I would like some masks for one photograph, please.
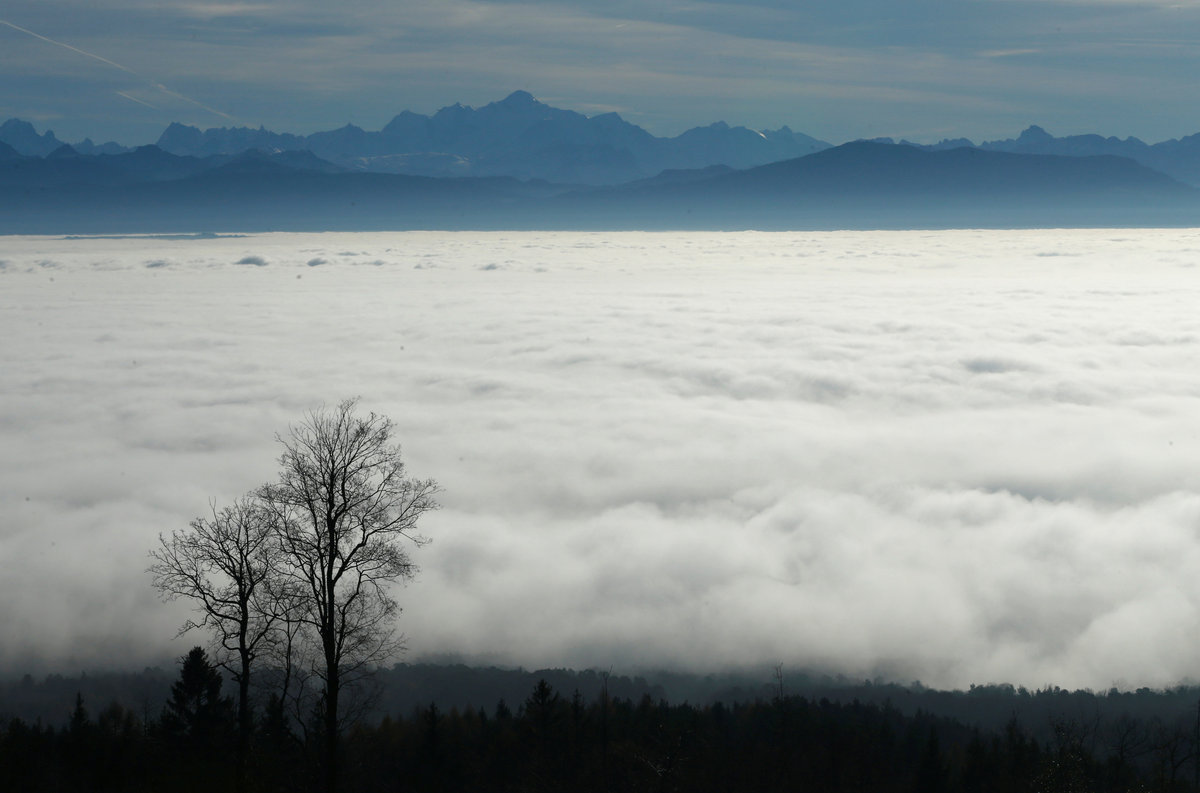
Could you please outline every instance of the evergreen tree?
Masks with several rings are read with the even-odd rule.
[[[161,720],[162,729],[169,736],[188,739],[194,746],[213,747],[229,734],[233,721],[233,705],[231,699],[221,696],[223,680],[217,667],[211,663],[205,651],[200,647],[194,647],[181,661],[180,678],[172,685],[170,698],[164,709]]]

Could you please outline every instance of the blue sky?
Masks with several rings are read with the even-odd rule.
[[[130,144],[151,142],[171,120],[202,126],[250,125],[302,134],[352,123],[375,130],[404,108],[427,114],[454,102],[480,106],[522,88],[551,104],[590,114],[613,110],[658,135],[669,135],[718,120],[760,128],[790,127],[833,142],[884,135],[927,141],[963,136],[978,140],[1013,136],[1033,122],[1058,135],[1091,132],[1156,141],[1200,132],[1200,4],[1145,0],[854,0],[715,2],[596,0],[440,0],[434,3],[405,0],[260,0],[245,3],[186,0],[6,0],[0,17],[0,118],[21,117],[72,142],[85,136]]]

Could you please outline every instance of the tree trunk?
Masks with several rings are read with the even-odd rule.
[[[328,677],[326,681],[326,697],[324,719],[326,751],[325,786],[326,793],[336,793],[339,768],[339,752],[338,715],[340,681],[335,661],[328,669]]]
[[[239,679],[238,710],[238,731],[236,753],[235,786],[236,793],[243,793],[246,789],[246,777],[249,749],[249,741],[251,729],[249,703],[249,685],[251,660],[248,652],[242,650],[241,655],[241,671]]]

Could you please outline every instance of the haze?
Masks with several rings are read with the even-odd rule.
[[[133,668],[181,653],[199,637],[171,641],[184,610],[158,603],[143,570],[156,537],[272,478],[278,450],[273,436],[314,406],[354,395],[395,420],[412,473],[441,481],[444,507],[422,526],[435,542],[417,553],[421,575],[400,595],[411,660],[451,657],[479,663],[638,669],[802,668],[952,687],[987,681],[1093,687],[1172,684],[1193,677],[1199,626],[1200,430],[1196,261],[1200,235],[1196,230],[780,233],[433,233],[270,235],[213,239],[66,239],[7,237],[0,258],[0,337],[5,340],[5,386],[0,393],[0,499],[9,515],[0,531],[1,670],[11,673]]]

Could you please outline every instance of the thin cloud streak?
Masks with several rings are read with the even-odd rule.
[[[127,67],[103,57],[42,35],[4,20],[0,20],[1,24],[43,41],[96,60],[123,71],[140,77],[137,73]]]
[[[156,106],[139,98],[135,97],[124,91],[116,91],[116,93],[124,98],[141,105],[151,108],[156,108]]]
[[[96,54],[45,36],[5,20],[0,20],[1,24],[45,42],[52,44],[70,51],[98,61],[146,81],[153,89],[195,106],[220,117],[227,121],[236,123],[237,119],[230,115],[180,93],[169,89],[160,83],[154,82],[132,69]],[[122,91],[115,91],[118,95],[152,109],[158,109],[154,105],[132,97]]]

